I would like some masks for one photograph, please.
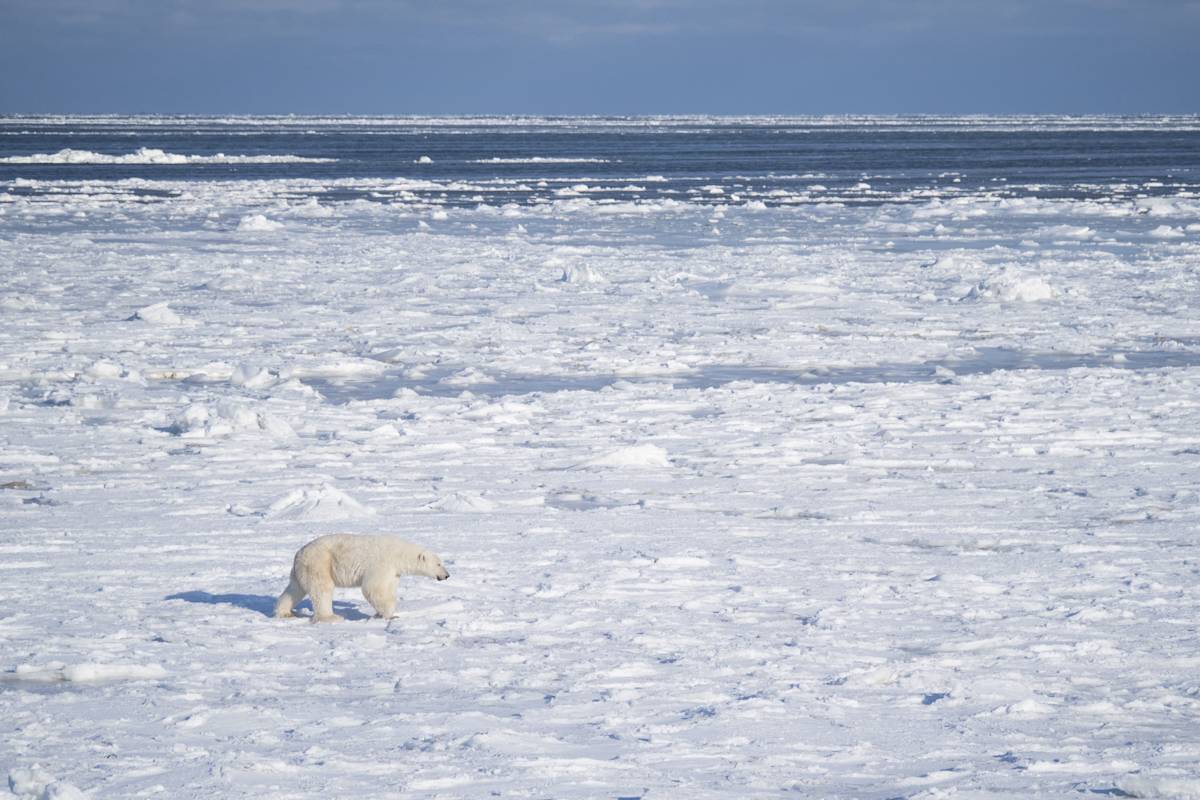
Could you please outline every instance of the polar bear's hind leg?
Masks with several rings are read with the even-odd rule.
[[[319,585],[311,586],[309,592],[314,610],[313,622],[331,622],[342,621],[342,617],[333,613],[332,603],[334,587],[332,581],[322,581]]]
[[[288,586],[280,596],[275,607],[274,616],[277,618],[288,618],[293,616],[292,611],[294,608],[307,594],[293,574],[290,579]]]

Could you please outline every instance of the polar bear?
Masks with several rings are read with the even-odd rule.
[[[295,555],[289,584],[277,601],[274,614],[278,618],[291,617],[293,608],[307,595],[311,597],[314,611],[313,622],[332,622],[344,619],[332,612],[333,587],[361,587],[363,595],[381,617],[387,619],[394,616],[398,578],[404,575],[422,575],[442,581],[450,577],[439,557],[423,547],[392,536],[372,535],[333,534],[320,537],[303,546]]]

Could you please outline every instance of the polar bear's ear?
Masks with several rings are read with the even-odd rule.
[[[427,559],[426,560],[426,555],[425,553],[421,553],[418,555],[418,559],[421,563],[425,563]]]

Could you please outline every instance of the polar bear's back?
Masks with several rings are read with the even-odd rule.
[[[303,585],[312,585],[312,579],[328,581],[339,587],[352,587],[361,585],[364,575],[372,568],[387,565],[392,574],[399,572],[422,551],[420,547],[393,536],[378,535],[330,534],[316,539],[303,546],[296,554],[292,572],[300,577]]]

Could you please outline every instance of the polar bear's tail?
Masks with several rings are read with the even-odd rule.
[[[306,593],[296,579],[294,572],[290,578],[288,586],[280,596],[275,607],[274,616],[278,618],[282,618],[291,617],[293,608],[303,599]]]

